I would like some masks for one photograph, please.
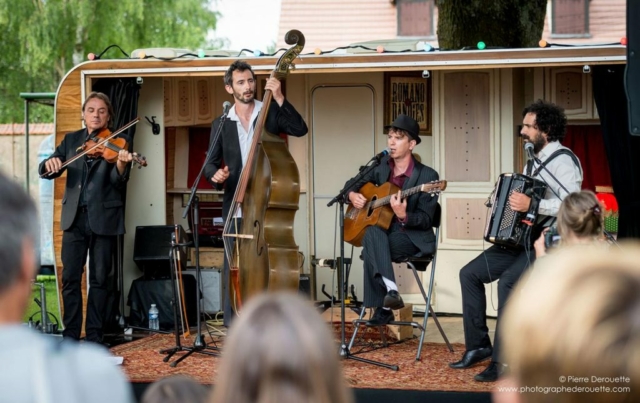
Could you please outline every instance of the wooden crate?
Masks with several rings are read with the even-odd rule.
[[[392,325],[388,325],[388,333],[397,340],[403,340],[411,338],[413,335],[413,327],[408,325],[404,326]],[[394,310],[394,321],[404,321],[409,322],[413,320],[413,308],[411,304],[405,302],[405,306],[399,310]]]
[[[224,248],[206,247],[199,247],[200,254],[199,259],[200,267],[213,267],[222,269],[224,264]],[[189,260],[189,266],[196,266],[195,253],[195,248],[190,248]]]
[[[388,325],[386,331],[387,335],[397,340],[404,340],[413,337],[413,326],[408,326]],[[405,303],[405,305],[403,309],[393,311],[395,321],[404,321],[409,322],[413,320],[413,309],[412,304]],[[333,317],[332,314],[332,307],[323,312],[322,316],[325,321],[331,322],[332,317],[334,325],[340,323],[341,315],[340,305],[336,305],[333,309]],[[347,308],[345,311],[346,323],[350,325],[356,319],[358,319],[358,314],[351,309]],[[364,319],[368,319],[369,312],[367,312]]]

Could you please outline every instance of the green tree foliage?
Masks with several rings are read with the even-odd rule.
[[[22,122],[24,105],[19,97],[19,92],[55,92],[62,78],[73,66],[85,60],[88,53],[92,52],[98,54],[111,44],[117,44],[128,53],[137,48],[156,47],[173,47],[193,49],[204,48],[216,48],[216,43],[207,43],[207,35],[215,26],[218,14],[210,9],[210,0],[0,0],[0,85],[0,123]],[[31,122],[52,121],[52,108],[38,108],[32,115]],[[126,57],[113,47],[102,58],[119,58]]]
[[[475,47],[479,41],[483,41],[488,46],[493,46],[511,48],[536,47],[542,35],[547,4],[547,0],[436,0],[438,11],[438,21],[437,34],[440,47],[446,49],[460,49],[468,46]]]

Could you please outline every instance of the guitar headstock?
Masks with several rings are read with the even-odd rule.
[[[420,190],[421,192],[425,192],[433,194],[436,194],[441,192],[445,190],[447,186],[447,181],[445,180],[437,180],[439,181],[434,181],[421,185],[421,189]]]

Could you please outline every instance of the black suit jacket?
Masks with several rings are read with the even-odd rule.
[[[415,246],[420,249],[422,255],[431,254],[435,251],[435,235],[432,227],[438,196],[427,193],[420,192],[407,197],[407,219],[404,229]],[[391,171],[390,167],[388,163],[390,157],[386,156],[381,160],[380,164],[361,179],[354,182],[355,177],[346,183],[345,187],[349,185],[353,182],[352,190],[357,191],[364,185],[370,182],[377,186],[381,185],[388,182]],[[437,172],[431,168],[419,162],[414,158],[414,168],[411,177],[406,180],[402,189],[404,190],[433,181],[439,180],[439,176]]]
[[[216,189],[221,189],[223,185],[212,182],[212,178],[221,165],[222,161],[229,167],[229,178],[224,182],[223,217],[226,218],[243,168],[237,126],[237,122],[227,119],[224,123],[219,139],[214,145],[212,153],[205,166],[204,175],[212,186]],[[269,132],[276,135],[283,133],[297,137],[303,136],[309,131],[302,117],[286,99],[281,107],[275,101],[271,102],[265,123],[265,129]],[[220,117],[212,121],[212,126],[210,142],[214,141],[214,137],[220,123]]]
[[[88,209],[88,218],[90,227],[93,232],[100,235],[119,235],[125,232],[124,222],[123,191],[129,178],[130,168],[130,163],[122,176],[119,174],[115,163],[109,163],[101,158],[95,160],[87,174],[85,184],[82,183],[83,177],[83,171],[87,171],[87,165],[85,157],[81,157],[57,173],[45,178],[52,179],[59,177],[66,169],[67,173],[65,193],[62,202],[61,230],[65,231],[72,227],[78,208],[82,187],[86,186],[85,197]],[[78,154],[76,150],[85,142],[88,134],[86,128],[67,135],[49,158],[58,157],[63,163]],[[46,171],[45,160],[39,164],[39,173],[42,174]]]

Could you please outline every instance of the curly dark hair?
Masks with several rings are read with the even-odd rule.
[[[529,113],[536,114],[536,125],[538,130],[547,134],[547,138],[549,142],[554,141],[560,141],[564,139],[566,132],[566,126],[567,120],[563,109],[554,104],[540,99],[523,109],[523,117]]]
[[[252,75],[255,81],[255,74],[251,66],[246,61],[242,60],[237,60],[233,62],[227,70],[224,77],[224,84],[232,87],[232,75],[234,71],[238,71],[243,72],[247,70],[251,71]]]

